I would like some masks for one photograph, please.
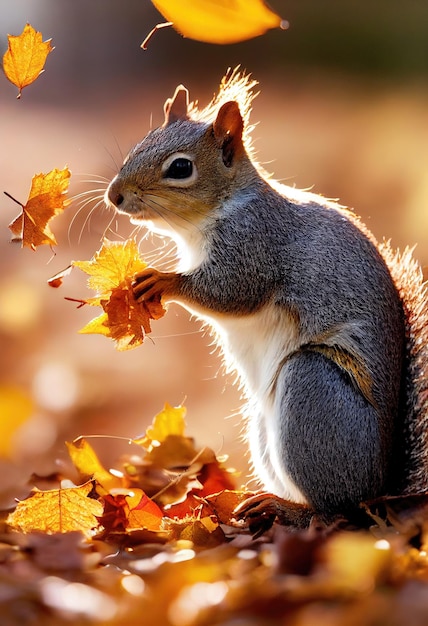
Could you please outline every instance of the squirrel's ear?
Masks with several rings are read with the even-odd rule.
[[[178,85],[172,98],[166,100],[164,107],[165,120],[163,126],[167,126],[172,123],[179,120],[185,120],[189,119],[188,116],[189,92],[183,85]]]
[[[237,102],[231,101],[223,104],[218,113],[215,121],[213,125],[213,132],[222,149],[223,155],[223,161],[226,166],[230,167],[236,155],[243,151],[242,135],[244,126],[243,120]]]

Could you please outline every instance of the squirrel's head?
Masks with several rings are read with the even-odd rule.
[[[252,90],[256,83],[236,70],[223,78],[219,92],[208,106],[200,111],[195,103],[189,104],[187,88],[178,86],[173,96],[164,103],[165,120],[162,126],[153,130],[131,150],[118,174],[111,182],[106,193],[106,202],[121,212],[129,215],[133,223],[145,222],[152,229],[174,237],[193,227],[201,228],[203,223],[216,217],[217,211],[238,189],[247,186],[256,173],[251,158],[249,115],[254,94]]]

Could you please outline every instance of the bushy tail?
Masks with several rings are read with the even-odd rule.
[[[421,267],[412,255],[413,249],[406,248],[403,253],[393,251],[388,242],[380,245],[380,251],[390,271],[402,301],[406,323],[406,340],[405,369],[401,394],[401,419],[403,431],[397,439],[397,454],[401,462],[397,464],[401,477],[397,477],[401,493],[417,493],[428,490],[428,283],[424,283]]]

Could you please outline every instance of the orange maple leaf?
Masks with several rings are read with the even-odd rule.
[[[173,0],[152,0],[153,4],[164,17],[168,20],[168,24],[160,24],[154,30],[165,25],[171,25],[184,36],[200,41],[219,44],[227,44],[241,41],[261,35],[270,29],[279,27],[283,29],[288,28],[288,23],[268,7],[263,0],[218,0],[214,2],[210,0],[194,0],[190,3],[184,3]],[[142,47],[146,47],[152,32],[143,42]]]
[[[163,515],[162,511],[156,503],[152,500],[140,489],[134,489],[131,491],[126,491],[123,493],[115,493],[106,495],[103,499],[105,504],[105,508],[104,513],[100,519],[100,522],[107,533],[118,532],[127,532],[139,529],[143,529],[155,532],[162,529]]]
[[[87,497],[92,489],[92,483],[87,483],[79,487],[63,488],[45,491],[33,490],[33,494],[25,500],[19,502],[15,510],[7,516],[6,523],[13,528],[25,532],[37,530],[49,533],[79,531],[90,537],[90,531],[99,525],[97,518],[103,514],[103,505],[96,500]]]
[[[42,72],[48,55],[54,49],[51,45],[51,40],[43,41],[42,34],[34,29],[31,25],[27,23],[21,35],[17,36],[8,35],[8,48],[3,57],[3,68],[6,76],[12,83],[18,87],[19,91],[17,98],[21,97],[22,89],[35,81]]]
[[[159,506],[152,500],[140,489],[135,489],[126,496],[126,501],[129,508],[128,519],[128,529],[145,528],[149,530],[160,530],[163,518],[163,514]]]
[[[132,283],[134,275],[144,269],[148,265],[140,258],[137,245],[134,240],[128,240],[124,242],[111,242],[105,239],[102,246],[91,261],[74,261],[73,264],[89,275],[88,287],[98,292],[96,296],[83,302],[95,306],[101,306],[104,312],[92,320],[78,332],[86,334],[101,334],[111,338],[115,341],[117,350],[124,350],[136,347],[143,342],[145,334],[151,332],[150,320],[160,318],[165,314],[165,310],[159,301],[138,303],[133,294]]]
[[[70,202],[66,197],[71,173],[67,167],[62,170],[55,169],[45,174],[41,173],[33,176],[31,188],[26,205],[19,203],[22,207],[22,211],[9,226],[16,239],[22,242],[22,247],[26,246],[35,250],[37,246],[45,244],[50,245],[56,245],[56,239],[49,226],[49,221],[64,210]]]

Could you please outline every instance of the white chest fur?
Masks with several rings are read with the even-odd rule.
[[[268,304],[260,311],[249,316],[204,315],[195,311],[191,311],[203,319],[214,329],[218,343],[222,349],[227,370],[237,372],[248,400],[248,406],[246,410],[247,424],[247,435],[254,471],[267,490],[297,502],[306,502],[304,497],[283,468],[284,464],[280,458],[281,450],[273,427],[282,416],[276,414],[279,410],[279,405],[276,399],[276,381],[281,365],[290,354],[299,348],[301,341],[295,320],[282,309],[278,309],[272,304]]]

